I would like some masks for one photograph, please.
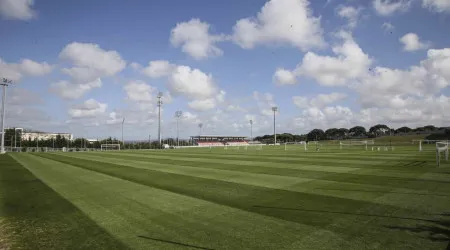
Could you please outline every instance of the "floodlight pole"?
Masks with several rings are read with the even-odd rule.
[[[123,148],[125,148],[124,137],[124,126],[125,118],[123,118],[122,125],[122,132],[121,130],[122,134],[122,140]]]
[[[179,119],[182,115],[182,111],[176,111],[175,114],[175,116],[177,120],[177,125],[176,123],[177,127],[177,147],[179,147]]]
[[[252,130],[253,120],[249,120],[250,125],[251,129],[250,133],[251,131],[251,138],[250,136],[252,142],[253,140]]]
[[[272,111],[274,112],[273,120],[274,126],[273,128],[274,132],[274,145],[276,145],[276,113],[278,109],[278,107],[272,107]]]
[[[160,147],[161,147],[161,107],[163,103],[161,99],[163,94],[162,92],[159,92],[157,97],[158,101],[157,100],[158,114],[158,139]]]
[[[3,90],[2,106],[1,119],[2,117],[1,130],[2,134],[1,141],[0,150],[0,154],[4,154],[5,152],[4,142],[5,138],[5,129],[6,111],[6,87],[12,84],[12,80],[10,80],[6,78],[2,78],[0,84],[1,85]]]
[[[199,136],[201,136],[201,135],[203,124],[201,123],[198,124],[199,130]]]

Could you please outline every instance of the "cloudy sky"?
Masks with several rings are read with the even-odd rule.
[[[425,125],[450,126],[450,0],[233,0],[221,1],[199,0],[139,0],[129,1],[85,0],[71,1],[49,0],[0,0],[0,76],[13,80],[15,85],[8,89],[7,125],[56,132],[71,132],[78,136],[94,137],[120,136],[122,120],[125,116],[125,136],[130,139],[156,138],[157,124],[156,94],[162,91],[164,104],[162,110],[163,138],[176,134],[175,110],[184,111],[180,123],[180,135],[186,137],[199,134],[198,124],[203,123],[203,134],[249,135],[249,119],[253,120],[253,134],[269,134],[272,130],[272,106],[278,106],[277,125],[279,132],[305,133],[315,128],[366,126],[382,123],[392,127]]]

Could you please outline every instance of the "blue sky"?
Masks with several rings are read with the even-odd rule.
[[[450,54],[450,35],[448,26],[450,15],[450,0],[375,0],[319,1],[295,0],[209,1],[205,0],[185,1],[104,1],[0,0],[0,76],[13,79],[15,84],[9,88],[7,125],[50,131],[69,131],[78,136],[99,137],[120,136],[120,122],[125,117],[126,136],[131,139],[147,138],[148,134],[156,135],[156,93],[164,92],[163,123],[163,137],[175,135],[174,111],[183,110],[181,136],[198,135],[198,123],[204,123],[202,134],[249,135],[249,119],[254,120],[254,134],[272,133],[270,106],[279,106],[277,127],[280,132],[304,133],[316,128],[367,126],[383,123],[393,127],[427,125],[448,126],[450,122],[449,110]]]

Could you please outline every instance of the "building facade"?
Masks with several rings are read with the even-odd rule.
[[[34,140],[36,139],[41,140],[45,140],[56,139],[56,138],[58,135],[62,137],[60,138],[64,138],[69,140],[73,140],[73,134],[67,133],[56,133],[38,132],[23,132],[21,135],[22,140]]]

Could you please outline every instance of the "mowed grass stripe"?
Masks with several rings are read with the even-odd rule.
[[[287,151],[281,150],[276,154],[270,154],[263,150],[259,150],[257,151],[253,149],[249,150],[234,151],[228,150],[224,150],[219,148],[215,148],[210,150],[200,149],[194,150],[196,149],[186,150],[182,149],[168,150],[164,153],[169,154],[188,154],[199,155],[207,157],[209,155],[215,155],[223,157],[232,158],[237,158],[241,157],[245,155],[252,158],[259,158],[262,154],[268,159],[278,159],[282,156],[288,156],[292,159],[300,159],[311,158],[315,159],[321,157],[333,159],[340,159],[344,158],[351,159],[359,159],[363,154],[366,159],[388,160],[395,159],[402,157],[410,157],[412,153],[406,153],[402,154],[401,151],[390,152],[387,154],[381,154],[378,152],[370,152],[363,150],[351,153],[352,154],[341,154],[338,152],[329,153],[325,152],[317,152]]]
[[[175,165],[197,166],[211,168],[216,168],[228,170],[234,170],[243,172],[262,173],[276,175],[281,175],[306,178],[340,182],[346,182],[358,184],[380,185],[391,188],[398,188],[434,190],[437,181],[421,180],[416,178],[422,173],[410,173],[406,178],[400,173],[394,173],[391,171],[384,173],[380,171],[370,170],[369,173],[360,173],[356,170],[349,173],[333,173],[327,172],[321,168],[318,168],[314,171],[297,169],[300,167],[285,169],[286,165],[280,165],[267,163],[262,166],[255,165],[250,161],[240,161],[242,164],[247,163],[251,166],[234,165],[228,161],[219,161],[213,162],[212,160],[199,162],[187,157],[177,157],[161,156],[151,152],[147,155],[138,155],[130,153],[121,153],[117,154],[108,152],[100,152],[98,153],[91,153],[95,155],[107,155],[111,158],[133,160],[140,160],[163,163],[167,163]],[[90,153],[79,153],[82,154],[92,154]]]
[[[133,156],[150,157],[154,159],[169,160],[174,160],[179,159],[185,161],[210,163],[213,164],[219,162],[225,163],[234,166],[240,165],[261,166],[279,166],[283,168],[299,168],[299,166],[304,169],[308,168],[315,171],[322,169],[332,172],[348,172],[366,168],[370,172],[379,168],[376,166],[384,166],[382,168],[390,171],[395,170],[404,170],[405,167],[399,169],[388,165],[389,163],[394,164],[398,164],[400,158],[396,161],[392,161],[388,162],[382,161],[375,162],[366,160],[363,156],[358,160],[351,160],[352,164],[335,162],[330,159],[300,159],[296,161],[291,160],[287,163],[280,160],[279,161],[267,160],[265,156],[261,155],[257,161],[253,159],[243,156],[237,159],[222,159],[220,155],[214,158],[215,155],[208,157],[200,157],[190,156],[189,154],[183,155],[170,154],[160,153],[156,151],[150,151],[146,154],[142,154],[135,151],[128,151],[124,152],[92,152],[90,153],[118,154],[126,156]],[[414,164],[409,168],[414,169],[415,163],[420,163],[420,171],[415,171],[411,174],[424,173],[423,166],[435,163],[423,159],[430,159],[422,157],[420,162],[414,160],[409,163]],[[393,173],[391,171],[389,175],[390,177]],[[400,163],[405,164],[404,160]]]
[[[323,164],[320,159],[334,160],[351,159],[359,159],[364,158],[366,161],[373,162],[373,159],[377,159],[381,163],[372,165],[368,164],[358,167],[359,168],[366,167],[372,169],[400,170],[411,172],[426,172],[422,166],[424,164],[417,165],[416,162],[430,162],[430,154],[410,154],[407,156],[402,156],[396,155],[395,157],[391,155],[389,158],[377,157],[372,158],[364,154],[360,154],[356,156],[358,158],[351,158],[346,155],[344,156],[339,156],[333,155],[333,157],[320,154],[314,154],[314,157],[286,155],[283,156],[282,152],[276,157],[271,157],[261,153],[257,155],[250,153],[245,153],[236,155],[232,155],[222,152],[213,152],[199,153],[194,150],[188,151],[176,150],[170,151],[157,152],[161,155],[169,155],[177,157],[199,157],[207,159],[240,160],[246,160],[254,162],[260,161],[264,158],[264,162],[286,163],[282,165],[292,165],[292,163],[306,163],[306,162],[312,166],[321,166],[331,168],[347,169],[352,168],[353,164],[341,164],[330,166],[329,163]],[[118,154],[132,152],[136,154],[143,155],[149,154],[149,151],[142,152],[134,151],[125,151]],[[338,166],[344,166],[343,168]]]
[[[117,158],[113,158],[105,155],[101,156],[85,154],[86,155],[74,154],[65,154],[65,156],[125,166],[153,170],[157,171],[184,175],[225,181],[243,184],[253,185],[271,188],[276,188],[290,191],[311,193],[348,199],[352,199],[402,207],[405,203],[404,201],[399,203],[397,199],[390,198],[379,202],[377,198],[388,195],[393,190],[383,186],[379,186],[328,181],[317,179],[311,179],[287,177],[280,177],[272,175],[260,174],[249,174],[242,172],[226,170],[220,170],[200,167],[182,166],[144,161],[134,160],[128,160]],[[426,192],[419,192],[412,190],[402,189],[400,190],[395,190],[394,195],[401,200],[405,197],[418,196],[422,199],[427,196],[429,197],[436,196],[441,199],[450,199],[450,194],[446,193]],[[427,211],[429,207],[422,207],[423,203],[413,203],[408,205],[412,209]]]
[[[99,224],[129,246],[136,249],[166,249],[183,248],[168,242],[154,241],[150,239],[161,239],[186,245],[215,249],[225,248],[232,249],[277,249],[296,245],[306,233],[321,229],[313,227],[252,213],[205,201],[145,186],[110,176],[33,155],[20,155],[21,161],[41,178],[56,190],[79,207]],[[338,237],[339,233],[332,233]]]
[[[314,226],[325,226],[342,216],[338,213],[349,213],[354,212],[365,207],[376,207],[379,211],[383,210],[387,213],[398,210],[398,208],[392,206],[380,205],[372,203],[305,193],[295,192],[227,182],[193,177],[181,175],[164,173],[156,171],[140,169],[79,159],[75,159],[59,155],[49,154],[42,154],[41,156],[69,164],[96,171],[150,186],[202,199],[221,204],[286,220]],[[262,206],[271,206],[292,207],[307,213],[303,213],[298,211],[283,212],[256,208],[255,205]],[[333,211],[328,217],[321,214],[308,213],[308,211],[316,210],[318,208]],[[411,214],[412,211],[405,211],[405,213]]]
[[[252,158],[227,159],[225,159],[229,162],[235,164],[241,164],[250,161],[254,165],[258,165],[266,163],[291,164],[294,162],[297,163],[306,163],[310,165],[321,165],[331,167],[341,167],[350,168],[354,165],[365,162],[367,166],[376,165],[380,165],[385,161],[372,161],[368,162],[360,159],[351,159],[349,160],[344,158],[336,159],[330,159],[319,157],[313,160],[305,158],[291,159],[286,157],[266,158],[264,155],[260,158],[264,158],[264,162],[260,160],[250,159]],[[222,157],[219,154],[217,158],[209,158],[201,156],[196,156],[192,155],[188,157],[191,161],[204,162],[213,162]],[[178,157],[175,155],[166,155],[160,154],[158,155],[154,155],[155,158],[161,158]],[[128,152],[123,152],[124,156],[128,154]],[[178,156],[180,159],[182,156]]]
[[[0,227],[2,231],[0,238],[5,241],[1,249],[114,249],[126,249],[125,245],[115,239],[77,208],[58,194],[11,157],[11,155],[0,155]]]

